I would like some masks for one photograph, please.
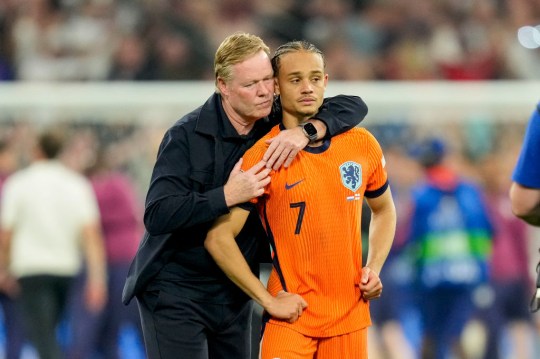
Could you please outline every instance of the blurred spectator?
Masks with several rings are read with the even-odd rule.
[[[495,1],[483,1],[481,2],[447,2],[442,9],[444,20],[435,27],[431,43],[432,55],[435,59],[443,79],[454,80],[494,80],[500,78],[500,65],[499,60],[502,54],[498,46],[500,40],[498,36],[499,30],[496,25],[499,24]]]
[[[25,329],[32,343],[41,359],[63,359],[62,350],[56,338],[56,330],[63,314],[71,285],[82,265],[81,257],[84,254],[88,269],[87,274],[88,281],[84,289],[85,303],[88,309],[95,312],[102,310],[107,296],[105,282],[106,276],[105,255],[99,225],[99,213],[91,185],[84,177],[68,169],[57,160],[63,145],[63,136],[58,132],[43,132],[38,138],[34,151],[34,161],[30,166],[15,173],[8,178],[3,189],[0,217],[3,249],[8,256],[2,265],[9,266],[9,270],[18,280],[20,287],[20,299]]]
[[[86,1],[72,13],[63,8],[61,0],[22,0],[19,5],[19,14],[13,25],[14,54],[18,79],[34,81],[85,80],[98,80],[105,79],[109,66],[111,47],[111,39],[115,36],[107,25],[106,14],[111,9],[99,7],[98,2]]]
[[[112,66],[108,75],[108,80],[138,81],[143,80],[152,80],[153,76],[149,53],[149,48],[144,38],[137,34],[127,34],[119,40],[119,43],[113,56]]]
[[[476,289],[487,280],[487,263],[492,237],[492,229],[481,191],[476,185],[462,178],[445,164],[447,150],[444,142],[436,138],[428,138],[416,146],[411,153],[425,169],[425,181],[415,186],[412,191],[412,208],[409,242],[416,248],[416,289],[423,333],[421,355],[422,359],[444,359],[450,354],[460,359],[468,358],[460,339],[463,330],[475,312],[473,297]]]
[[[132,80],[207,80],[214,77],[207,70],[223,33],[242,31],[260,35],[273,47],[287,41],[306,38],[329,54],[327,64],[330,69],[341,69],[336,78],[346,80],[423,80],[428,79],[459,80],[538,79],[540,75],[540,49],[526,48],[518,41],[517,30],[524,26],[534,27],[540,25],[540,3],[526,0],[491,0],[478,2],[445,0],[435,2],[427,0],[405,2],[397,0],[375,1],[341,0],[330,1],[320,0],[303,1],[297,0],[262,1],[231,0],[217,1],[161,0],[147,1],[76,0],[0,0],[0,75],[0,79],[11,79],[14,70],[17,79],[54,81],[119,79]],[[143,69],[150,59],[153,76]],[[141,44],[148,49],[139,54]],[[134,38],[127,34],[139,34]]]
[[[13,46],[13,42],[11,38],[11,30],[12,24],[16,16],[14,1],[10,0],[0,0],[0,81],[12,80],[14,79]]]
[[[490,260],[490,274],[489,281],[490,291],[486,293],[483,300],[485,308],[481,312],[481,317],[487,331],[487,342],[483,358],[488,359],[511,358],[532,358],[533,342],[533,333],[532,316],[528,308],[528,303],[533,291],[533,284],[529,268],[529,238],[526,223],[514,216],[512,212],[508,191],[511,181],[508,175],[511,171],[515,161],[514,151],[498,151],[488,156],[483,160],[481,168],[483,183],[487,200],[487,206],[494,228],[493,248]],[[503,346],[505,336],[509,338],[508,345]]]
[[[262,36],[271,49],[275,49],[280,45],[292,39],[299,39],[303,38],[303,22],[304,18],[301,11],[303,3],[296,0],[278,0],[270,2],[265,0],[257,0],[256,9],[257,21],[260,25],[262,30]]]
[[[540,49],[528,49],[523,47],[522,45],[515,41],[515,34],[506,34],[510,38],[505,41],[507,45],[503,60],[506,64],[506,68],[507,72],[505,77],[510,79],[525,80],[531,81],[532,80],[540,80]]]
[[[108,286],[108,299],[102,312],[97,313],[84,309],[82,289],[86,280],[84,276],[79,277],[70,307],[70,313],[69,317],[72,330],[71,343],[68,350],[68,358],[79,359],[91,359],[99,352],[104,359],[120,359],[120,341],[123,330],[128,326],[134,328],[141,346],[143,341],[142,330],[136,303],[124,306],[121,301],[121,294],[131,261],[137,250],[142,233],[142,224],[140,203],[130,179],[111,165],[115,153],[110,150],[103,149],[98,151],[94,164],[87,172],[95,192],[100,212],[101,226],[104,235],[107,260]]]
[[[161,32],[156,34],[154,46],[154,56],[152,65],[155,80],[186,80],[203,77],[203,68],[210,63],[201,62],[191,54],[195,53],[198,45],[182,32],[168,28],[164,28]]]
[[[504,43],[506,47],[503,61],[505,61],[508,70],[507,77],[523,80],[540,80],[540,52],[538,36],[540,21],[540,4],[536,1],[529,1],[519,0],[517,1],[506,1],[505,12],[506,17],[505,20],[507,29],[518,30],[524,26],[535,27],[536,33],[532,33],[532,39],[528,39],[529,45],[534,45],[531,47],[524,47],[522,42],[514,31],[506,31],[505,36]]]
[[[210,48],[213,49],[218,47],[223,38],[223,34],[231,34],[238,31],[259,35],[262,31],[261,25],[258,23],[256,14],[261,2],[256,1],[238,0],[222,0],[215,1],[209,6],[213,8],[211,16],[211,20],[206,22],[206,33],[212,45]],[[211,49],[211,58],[213,59],[213,52]],[[198,46],[202,44],[197,43]]]
[[[353,2],[346,0],[337,0],[329,2],[324,0],[314,0],[309,2],[304,3],[303,12],[305,19],[303,31],[303,37],[310,41],[317,44],[326,45],[343,37],[344,33],[344,27],[346,22],[353,13]],[[346,36],[344,40],[348,40]]]
[[[327,71],[332,74],[332,79],[344,81],[347,80],[356,80],[375,79],[376,75],[372,68],[371,63],[367,58],[359,56],[359,54],[355,53],[349,44],[339,39],[337,39],[326,46],[325,56],[325,60],[327,63]]]
[[[15,279],[6,268],[0,268],[0,305],[2,308],[3,320],[5,331],[5,343],[4,347],[5,359],[19,359],[21,355],[25,340],[18,306],[15,301],[18,295],[19,287]],[[17,166],[15,155],[7,140],[0,138],[0,202],[2,197],[2,190],[3,184],[7,177],[15,171]],[[0,256],[4,256],[6,254],[1,252]],[[2,247],[2,251],[6,247]]]
[[[209,46],[211,39],[205,31],[204,26],[209,20],[204,18],[204,14],[209,10],[197,3],[203,3],[181,0],[165,2],[163,7],[149,19],[148,35],[152,46],[151,55],[154,80],[174,80],[213,79],[213,74],[208,72],[213,62],[213,53]],[[216,29],[216,34],[223,34],[224,28]],[[213,6],[221,6],[221,1]]]
[[[378,70],[382,79],[389,80],[431,80],[439,77],[434,59],[430,52],[430,40],[433,33],[433,25],[439,20],[440,16],[436,5],[433,1],[420,0],[412,3],[397,3],[378,10],[384,12],[387,18],[384,25],[385,33],[385,40],[381,49],[377,55],[383,60],[378,62]]]

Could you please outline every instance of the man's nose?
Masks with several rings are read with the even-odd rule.
[[[308,79],[301,81],[301,89],[302,93],[308,93],[313,92],[313,89],[312,84]]]
[[[273,92],[273,89],[267,84],[263,81],[262,81],[258,83],[257,84],[257,93],[260,95],[265,95]]]

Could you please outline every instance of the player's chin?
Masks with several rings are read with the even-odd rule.
[[[297,111],[300,116],[305,117],[310,117],[314,116],[317,112],[318,108],[314,106],[306,106],[301,108]]]

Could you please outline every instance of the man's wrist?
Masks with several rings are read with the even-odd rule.
[[[310,143],[313,142],[317,141],[318,137],[318,133],[317,129],[313,123],[309,122],[304,122],[299,125],[302,129],[303,134],[307,137]]]
[[[312,118],[307,121],[313,124],[317,130],[318,137],[317,139],[318,141],[326,139],[331,137],[328,132],[327,124],[323,120],[316,118]]]

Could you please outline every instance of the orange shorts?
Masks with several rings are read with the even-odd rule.
[[[345,358],[350,359],[367,359],[367,328],[346,334],[333,337],[317,338],[305,336],[289,328],[270,323],[266,323],[261,345],[261,359],[341,359]]]

